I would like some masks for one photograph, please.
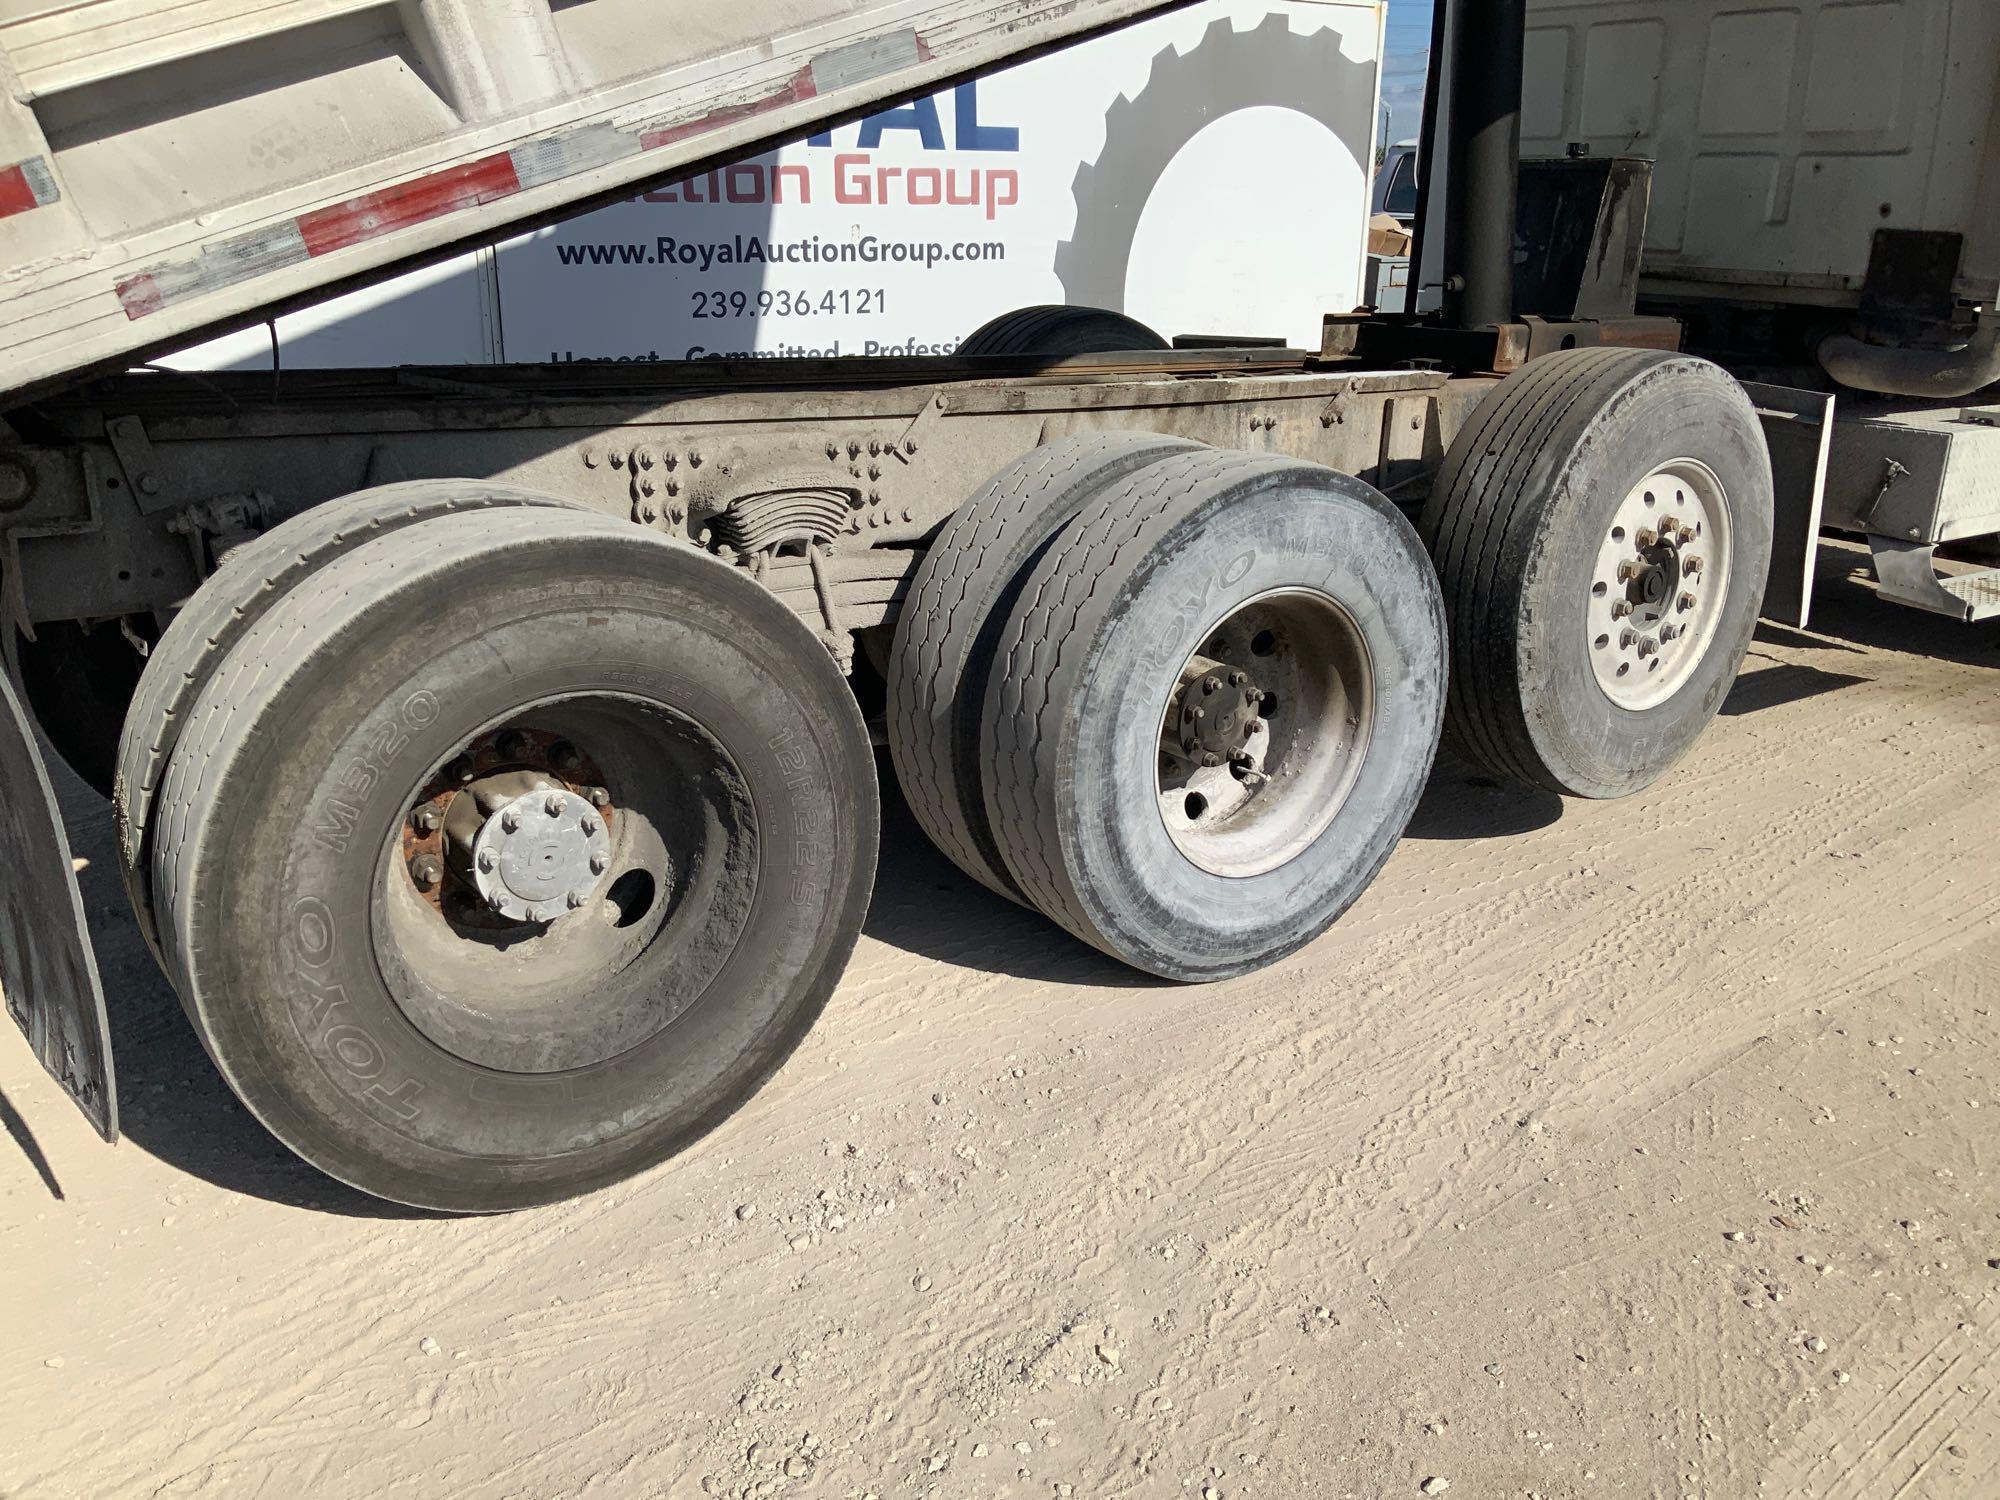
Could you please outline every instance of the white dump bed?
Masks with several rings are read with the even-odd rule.
[[[6,0],[0,7],[0,396],[134,359],[377,271],[616,193],[624,186],[794,135],[820,122],[1177,2],[1170,0],[697,0],[96,0]]]

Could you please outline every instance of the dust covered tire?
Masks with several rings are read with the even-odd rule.
[[[963,356],[1066,356],[1133,351],[1155,351],[1170,348],[1168,341],[1144,324],[1120,312],[1088,306],[1042,305],[1014,310],[994,318],[966,337],[953,352]]]
[[[322,565],[377,538],[440,515],[521,506],[565,506],[573,503],[523,488],[481,480],[444,479],[400,482],[361,491],[297,514],[232,551],[174,619],[150,653],[122,722],[111,792],[122,876],[143,935],[158,956],[157,931],[146,867],[145,834],[154,798],[189,709],[213,670],[231,648],[289,589]]]
[[[1415,807],[1436,749],[1444,699],[1443,619],[1435,577],[1414,530],[1382,495],[1357,479],[1293,459],[1205,452],[1166,459],[1135,473],[1088,506],[1036,566],[1008,619],[982,717],[994,748],[987,811],[1008,869],[1038,908],[1079,937],[1135,967],[1174,980],[1219,980],[1264,966],[1317,936],[1355,900],[1387,859]],[[1204,786],[1215,792],[1216,819],[1174,816]],[[1244,794],[1222,807],[1219,774]],[[1196,732],[1195,707],[1216,709]]]
[[[1658,351],[1590,348],[1544,356],[1510,375],[1489,394],[1454,440],[1419,522],[1440,574],[1450,624],[1451,680],[1448,732],[1457,748],[1490,772],[1560,793],[1597,799],[1627,795],[1657,780],[1686,752],[1716,713],[1737,674],[1758,617],[1772,548],[1772,482],[1768,450],[1752,404],[1732,376],[1703,360]]]
[[[854,945],[869,895],[879,822],[872,753],[858,708],[823,647],[780,603],[722,563],[611,518],[517,511],[436,518],[333,560],[287,592],[231,649],[195,700],[161,788],[150,855],[166,964],[231,1088],[280,1140],[327,1173],[378,1197],[442,1210],[497,1210],[561,1198],[612,1182],[670,1156],[730,1114],[790,1053],[820,1011]],[[517,858],[502,844],[498,878],[533,907],[526,922],[476,900],[484,874],[433,880],[409,854],[421,825],[411,808],[443,807],[442,847],[463,806],[480,839],[518,831],[507,812],[551,819],[545,851]]]
[[[980,719],[998,639],[1031,568],[1060,530],[1107,487],[1154,462],[1200,448],[1190,441],[1149,434],[1107,434],[1060,439],[1027,453],[986,483],[939,532],[910,586],[896,629],[887,674],[887,737],[898,780],[914,815],[936,847],[976,881],[1015,901],[1024,901],[998,850],[988,820],[983,785]]]

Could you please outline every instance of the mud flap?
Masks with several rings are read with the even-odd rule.
[[[0,987],[9,1010],[43,1064],[108,1142],[117,1139],[117,1111],[107,1014],[69,849],[45,766],[13,683],[0,671]]]

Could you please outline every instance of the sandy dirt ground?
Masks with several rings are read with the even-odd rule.
[[[884,869],[861,948],[818,1030],[770,1087],[702,1146],[665,1169],[582,1202],[504,1218],[452,1219],[393,1212],[318,1177],[264,1137],[212,1075],[121,908],[101,805],[72,796],[117,1027],[126,1143],[99,1145],[8,1028],[0,1047],[12,1143],[0,1139],[0,1491],[9,1496],[1410,1496],[1996,1497],[2000,1477],[2000,632],[1894,611],[1836,575],[1810,636],[1767,627],[1716,728],[1666,782],[1627,803],[1566,805],[1441,766],[1408,838],[1365,899],[1320,942],[1262,975],[1206,989],[1153,985],[978,890],[927,849],[891,793]]]

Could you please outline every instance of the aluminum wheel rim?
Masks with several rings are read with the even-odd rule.
[[[1668,700],[1694,675],[1716,633],[1728,594],[1733,534],[1727,492],[1716,474],[1698,459],[1678,458],[1657,466],[1627,492],[1606,524],[1586,594],[1586,643],[1596,683],[1617,707],[1638,712]]]
[[[1245,602],[1210,628],[1173,683],[1161,721],[1154,785],[1162,821],[1178,852],[1198,867],[1224,877],[1246,878],[1267,873],[1297,856],[1326,830],[1347,800],[1366,755],[1376,716],[1372,665],[1360,627],[1337,601],[1315,589],[1272,590]]]

